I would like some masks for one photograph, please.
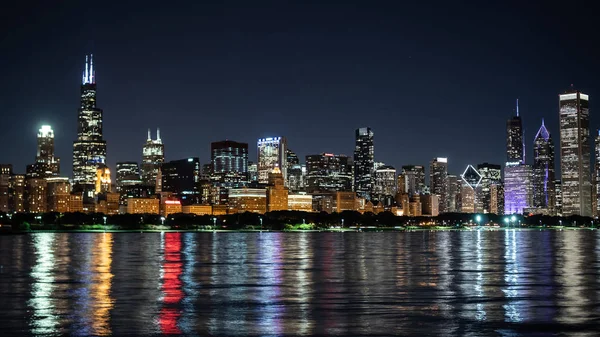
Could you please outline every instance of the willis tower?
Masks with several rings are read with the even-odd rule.
[[[93,63],[93,55],[87,56],[81,86],[81,102],[78,112],[78,127],[77,138],[73,144],[73,175],[74,191],[83,192],[84,202],[88,203],[91,202],[95,195],[95,184],[96,172],[98,167],[105,164],[106,158],[106,142],[103,138],[103,131],[102,127],[103,119],[103,111],[96,107],[96,92],[95,73]]]

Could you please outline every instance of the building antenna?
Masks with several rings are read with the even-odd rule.
[[[88,55],[86,55],[85,72],[84,79],[84,83],[82,84],[87,84],[88,82],[89,75],[88,60]]]
[[[519,101],[517,97],[516,102],[516,116],[519,117],[519,104],[518,100]]]
[[[151,140],[151,131],[149,127],[148,132],[148,136],[147,140]]]
[[[157,128],[157,141],[160,141],[160,130],[161,129]]]
[[[90,83],[95,83],[94,77],[93,60],[93,54],[90,54]]]

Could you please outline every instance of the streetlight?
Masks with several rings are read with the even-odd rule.
[[[342,217],[341,222],[342,229],[344,226],[344,220]]]
[[[164,225],[165,217],[161,217],[160,219],[161,221],[161,225],[165,226]]]
[[[511,217],[511,222],[514,227],[514,222],[516,221],[516,217],[517,216],[513,215]]]
[[[213,217],[213,226],[216,227],[216,223],[217,219],[216,217]]]
[[[260,224],[261,228],[261,232],[263,228],[263,221],[262,217],[259,217]]]
[[[103,217],[104,225],[104,230],[106,233],[106,227],[105,229],[107,221],[107,217],[105,216]]]
[[[477,215],[476,217],[476,221],[478,225],[479,227],[482,219],[481,215]]]
[[[506,218],[505,216],[504,221],[506,224],[507,226],[509,224],[510,220],[507,216]]]

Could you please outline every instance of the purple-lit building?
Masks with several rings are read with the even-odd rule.
[[[515,165],[508,165],[508,162],[505,171],[505,181],[504,185],[505,189],[505,214],[522,214],[524,209],[530,208],[533,202],[532,193],[532,169],[530,165],[525,165],[521,164]]]

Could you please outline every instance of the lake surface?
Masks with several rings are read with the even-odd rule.
[[[510,231],[379,233],[186,233],[42,233],[14,236],[0,236],[0,335],[76,335],[171,334],[227,336],[333,335],[356,336],[365,335],[544,336],[548,335],[597,336],[600,329],[600,232],[587,230],[567,231]]]

